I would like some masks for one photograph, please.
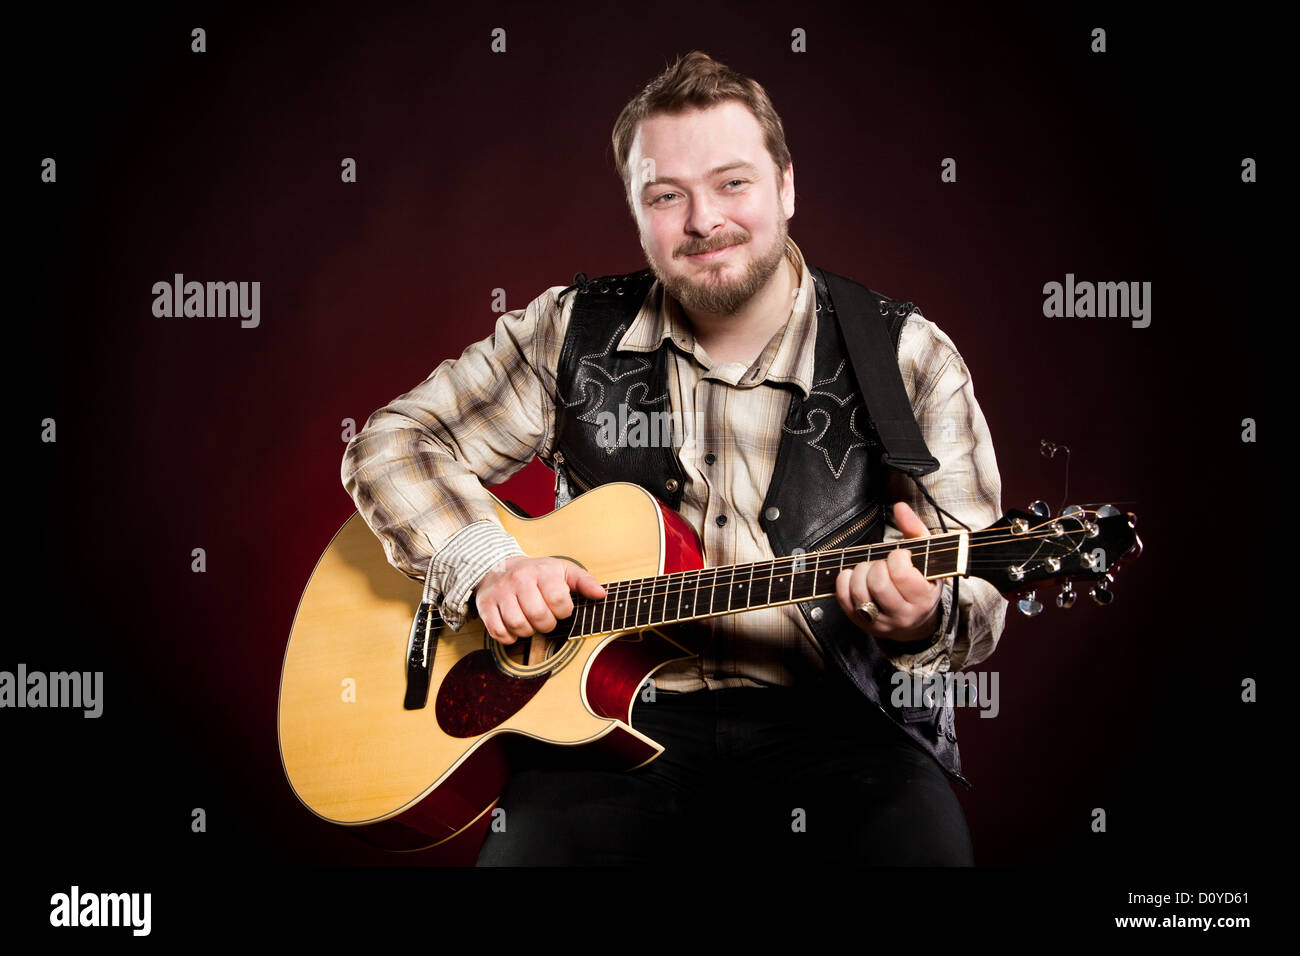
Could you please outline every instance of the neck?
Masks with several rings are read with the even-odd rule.
[[[791,314],[799,277],[788,256],[783,256],[779,267],[765,285],[733,315],[683,310],[692,327],[696,340],[713,360],[720,362],[739,361],[748,364],[755,359],[775,333],[787,323]]]
[[[609,583],[601,600],[574,596],[575,613],[560,621],[552,636],[572,639],[639,627],[687,621],[831,596],[835,593],[835,581],[840,571],[861,562],[880,559],[896,548],[911,550],[913,564],[929,581],[969,573],[970,534],[961,530],[901,541],[881,542],[811,552],[744,564],[706,568]],[[845,532],[846,537],[862,529],[857,527]]]

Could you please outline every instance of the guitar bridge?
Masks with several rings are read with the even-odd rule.
[[[431,681],[432,668],[436,653],[437,637],[444,623],[432,602],[422,602],[415,615],[408,643],[406,692],[403,707],[408,710],[416,710],[426,708]]]

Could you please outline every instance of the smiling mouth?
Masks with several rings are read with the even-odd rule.
[[[687,257],[694,261],[711,261],[725,255],[730,251],[737,247],[738,244],[732,244],[720,248],[701,253],[691,254],[687,254]]]

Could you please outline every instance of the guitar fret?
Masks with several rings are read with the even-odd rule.
[[[796,558],[795,567],[791,575],[791,599],[805,599],[811,597],[815,591],[815,569],[817,561],[817,552],[809,553],[805,552]],[[808,560],[809,556],[813,557],[813,564],[814,570],[808,571]]]
[[[949,574],[956,571],[958,564],[958,550],[957,545],[961,536],[961,532],[952,532],[938,536],[938,553],[935,559],[935,567],[929,571],[934,574]],[[926,541],[928,550],[929,544],[936,538],[931,538]]]
[[[619,630],[626,630],[628,627],[628,618],[629,610],[634,610],[635,606],[635,602],[632,593],[633,581],[627,582],[624,597],[622,620]]]
[[[714,592],[711,604],[713,610],[725,612],[731,610],[731,585],[735,572],[735,566],[726,566],[715,573]],[[719,590],[720,580],[723,571],[728,572],[726,582]]]
[[[835,578],[843,563],[844,551],[837,552],[823,552],[818,558],[818,580],[821,582],[817,592],[822,595],[833,594],[835,589]],[[826,560],[828,565],[824,570],[820,565],[822,560]],[[839,564],[835,564],[835,557],[839,557]]]
[[[689,603],[689,612],[685,617],[690,618],[697,618],[702,616],[702,611],[707,612],[709,605],[709,586],[705,584],[705,575],[712,572],[702,569],[696,573],[695,584]]]
[[[645,623],[649,625],[661,623],[667,619],[667,598],[671,580],[668,575],[651,579],[652,586],[647,605],[647,618]]]
[[[747,574],[738,574],[734,577],[745,577],[744,581],[734,581],[731,591],[734,596],[739,596],[742,600],[742,609],[748,609],[753,606],[752,597],[752,586],[754,570],[754,565],[750,563]]]
[[[632,612],[633,625],[638,627],[649,623],[649,611],[648,602],[649,598],[646,592],[646,583],[649,581],[653,590],[653,578],[643,579],[638,587],[637,594]]]
[[[644,612],[644,620],[642,614],[638,612],[638,626],[648,626],[656,621],[655,611],[656,605],[656,597],[663,582],[661,577],[652,577],[648,579],[649,589],[643,589],[641,607]]]
[[[715,571],[713,586],[710,598],[710,609],[715,612],[726,612],[729,608],[728,601],[730,596],[729,587],[731,577],[734,573],[734,568],[730,566],[725,566]],[[725,571],[727,578],[726,584],[721,581]]]
[[[615,605],[614,601],[607,597],[603,603],[601,614],[600,629],[600,633],[606,633],[612,630],[612,621]],[[613,585],[611,589],[617,587],[617,585]]]
[[[641,590],[644,586],[644,579],[633,581],[633,585],[629,589],[629,601],[625,613],[625,628],[635,628],[637,625],[637,617]]]

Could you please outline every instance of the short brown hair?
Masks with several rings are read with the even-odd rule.
[[[754,115],[762,131],[766,147],[780,175],[791,162],[782,123],[763,87],[757,82],[734,71],[697,49],[682,57],[652,81],[623,108],[613,128],[612,141],[617,170],[632,203],[630,176],[627,167],[633,141],[639,122],[654,115],[681,113],[693,108],[707,108],[728,100],[740,101]]]

